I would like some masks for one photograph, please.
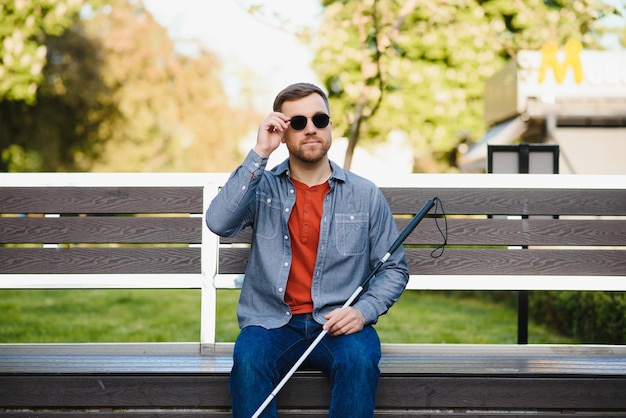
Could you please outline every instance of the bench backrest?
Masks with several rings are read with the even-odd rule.
[[[3,275],[21,275],[13,287],[50,283],[50,287],[170,287],[180,281],[200,285],[201,267],[203,184],[190,185],[183,182],[178,185],[160,183],[164,176],[142,177],[152,183],[138,182],[139,177],[113,176],[120,182],[114,185],[111,177],[89,175],[81,178],[71,175],[48,174],[40,177],[40,183],[7,186],[8,181],[0,183],[0,251],[0,270]],[[120,284],[111,280],[111,274],[119,275]],[[17,181],[19,175],[7,177]]]
[[[204,226],[202,216],[208,204],[227,178],[227,174],[0,174],[0,288],[202,288],[201,344],[211,346],[215,341],[216,288],[240,288],[249,252],[250,231],[244,231],[233,238],[217,238]],[[441,198],[446,215],[446,222],[432,210],[404,243],[411,274],[409,289],[528,290],[546,289],[626,291],[626,176],[504,175],[447,175],[414,175],[377,181],[397,218],[398,228],[403,228],[428,199]],[[442,257],[433,259],[429,254],[444,241],[435,221],[443,231],[447,225],[447,246]]]
[[[479,290],[626,290],[626,176],[480,175],[417,175],[401,179],[394,185],[380,186],[397,218],[398,227],[402,229],[427,200],[436,197],[441,199],[446,216],[446,222],[432,210],[404,243],[411,274],[409,289]],[[250,231],[244,231],[234,238],[220,239],[219,263],[217,280],[221,287],[239,287],[246,264]],[[430,253],[444,241],[439,228],[444,229],[447,222],[447,244],[443,257],[433,258]]]

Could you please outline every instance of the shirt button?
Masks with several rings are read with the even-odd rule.
[[[288,265],[287,261],[286,263],[285,261],[284,266],[287,267]]]
[[[278,287],[278,292],[281,293],[283,292],[283,288],[281,286],[279,289]]]
[[[285,235],[284,238],[286,240],[288,240],[289,236],[288,238],[288,235]]]
[[[285,212],[289,212],[289,208],[285,208]]]
[[[255,168],[256,167],[259,167],[259,163],[254,163]]]
[[[350,220],[354,220],[354,216],[352,214],[350,217]]]
[[[286,316],[290,316],[291,314],[291,312],[290,311],[286,311],[285,314]]]
[[[243,187],[242,185],[242,190],[245,190],[246,188],[245,184]]]
[[[269,199],[266,199],[266,203],[269,204],[271,203],[271,198],[267,198]]]
[[[290,189],[289,192],[289,193],[293,194],[294,193],[294,189]]]

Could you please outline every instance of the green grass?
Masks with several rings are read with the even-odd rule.
[[[196,290],[0,290],[0,343],[99,342],[193,342],[200,340],[200,291]],[[440,293],[407,291],[388,313],[382,317],[376,327],[384,343],[426,343],[515,344],[517,337],[517,325],[516,312],[502,304],[470,298],[452,297]],[[239,291],[219,290],[218,295],[216,336],[218,341],[234,341],[238,332],[235,309]],[[529,343],[570,343],[574,342],[542,327],[531,324],[529,330]]]
[[[405,343],[453,343],[476,344],[515,344],[517,340],[517,312],[501,303],[491,302],[479,299],[445,295],[441,293],[413,291],[407,291],[386,315],[382,316],[376,326],[382,342]],[[574,341],[535,324],[529,323],[529,343],[534,344],[557,343],[570,343]]]
[[[0,294],[0,311],[2,315],[0,322],[0,342],[6,343],[93,342],[136,342],[199,341],[200,313],[200,292],[195,290],[2,290]]]

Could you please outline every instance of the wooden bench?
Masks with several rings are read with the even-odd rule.
[[[219,239],[203,226],[202,213],[225,179],[225,174],[0,174],[0,289],[159,288],[193,288],[202,290],[200,341],[191,343],[101,344],[0,344],[0,415],[10,417],[58,417],[67,415],[156,417],[229,416],[230,399],[227,386],[232,344],[215,341],[216,288],[237,288],[242,281],[250,233],[244,232],[233,239]],[[411,273],[410,290],[561,290],[626,291],[626,176],[486,175],[413,175],[390,180],[376,179],[397,217],[401,229],[426,200],[440,197],[447,215],[448,245],[441,258],[430,258],[430,253],[443,240],[431,217],[425,219],[405,243]],[[626,345],[474,345],[384,344],[376,416],[557,417],[565,413],[607,417],[626,417]],[[328,403],[328,382],[319,372],[299,370],[277,397],[284,417],[323,417]]]

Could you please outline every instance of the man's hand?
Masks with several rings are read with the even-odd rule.
[[[351,334],[362,330],[365,325],[365,317],[359,309],[352,307],[348,307],[346,308],[338,308],[324,316],[327,321],[323,326],[323,327],[330,335],[335,336]]]
[[[258,129],[257,140],[254,150],[260,157],[267,158],[275,150],[280,146],[284,133],[288,126],[289,118],[285,115],[279,112],[271,112],[260,125]]]

